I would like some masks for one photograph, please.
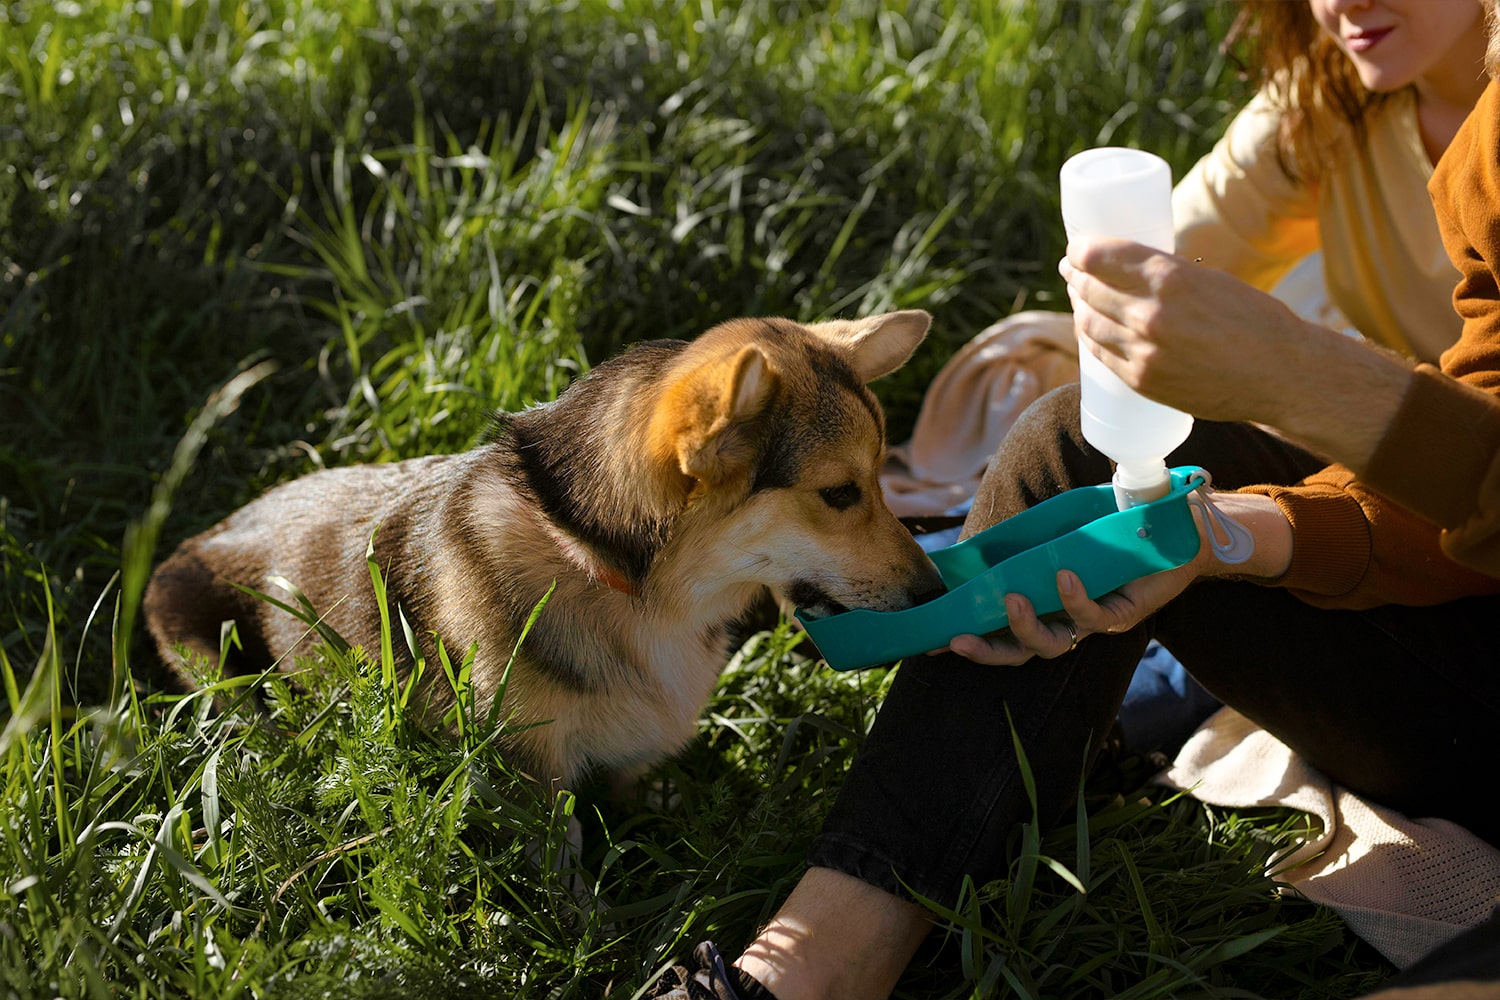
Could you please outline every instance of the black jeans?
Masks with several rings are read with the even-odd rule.
[[[950,653],[905,661],[810,854],[809,864],[840,870],[902,897],[912,891],[951,905],[966,875],[981,884],[1003,874],[1006,840],[1014,825],[1032,816],[1009,731],[1012,720],[1036,780],[1041,820],[1050,824],[1076,800],[1080,778],[1106,735],[1146,644],[1154,636],[1215,696],[1261,725],[1343,786],[1415,817],[1445,817],[1500,845],[1494,734],[1500,726],[1499,597],[1476,597],[1428,608],[1388,606],[1360,611],[1320,610],[1277,588],[1241,582],[1202,581],[1129,633],[1089,636],[1070,655],[1014,667],[982,666]],[[964,532],[973,533],[1066,489],[1108,482],[1111,464],[1084,441],[1079,430],[1077,385],[1063,387],[1035,403],[1008,434],[980,488]],[[1258,483],[1290,484],[1325,464],[1313,455],[1251,426],[1200,421],[1168,464],[1203,466],[1221,489]]]

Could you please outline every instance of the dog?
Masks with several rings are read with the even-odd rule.
[[[437,639],[456,661],[477,643],[471,676],[477,709],[486,714],[506,677],[499,717],[508,723],[503,750],[514,767],[540,781],[568,788],[596,770],[627,783],[686,745],[745,624],[767,595],[823,616],[856,607],[900,611],[942,591],[941,577],[884,501],[877,476],[885,453],[884,415],[867,383],[903,366],[925,336],[932,318],[920,309],[803,325],[783,318],[731,319],[689,341],[647,340],[596,366],[549,403],[499,415],[486,442],[464,453],[318,471],[278,486],[177,548],[153,573],[143,602],[148,628],[164,660],[190,685],[196,661],[219,662],[222,624],[234,620],[241,643],[223,666],[228,675],[292,669],[317,640],[298,617],[241,587],[295,604],[303,599],[282,584],[290,581],[345,641],[378,650],[382,622],[365,556],[369,545],[385,579],[391,621],[404,614],[428,664],[437,664]],[[413,699],[425,721],[442,720],[454,698],[441,669],[420,676]],[[408,677],[416,659],[395,625],[396,666]],[[527,619],[550,589],[550,597],[518,648]]]

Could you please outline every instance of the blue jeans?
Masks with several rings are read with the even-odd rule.
[[[1412,816],[1447,818],[1500,845],[1493,733],[1500,727],[1500,672],[1494,665],[1500,597],[1475,597],[1429,608],[1386,606],[1363,611],[1320,610],[1277,588],[1224,579],[1196,583],[1150,619],[1125,634],[1090,636],[1066,657],[1014,667],[981,666],[950,653],[905,661],[809,855],[810,864],[840,870],[897,895],[920,894],[952,906],[966,875],[982,884],[1003,874],[1006,841],[1015,824],[1033,818],[1012,745],[1012,721],[1036,780],[1041,820],[1051,824],[1074,802],[1081,778],[1115,719],[1136,666],[1153,637],[1165,645],[1212,695],[1259,723],[1340,784]],[[978,493],[964,532],[972,533],[1069,488],[1107,482],[1110,464],[1081,438],[1076,384],[1039,399],[1007,435]],[[1171,465],[1201,465],[1225,488],[1258,483],[1292,483],[1323,466],[1317,457],[1250,426],[1197,421],[1192,436],[1169,459]]]
[[[1174,754],[1198,726],[1220,706],[1220,702],[1201,685],[1163,645],[1153,640],[1147,647],[1140,662],[1134,670],[1117,718],[1123,748],[1129,752]]]

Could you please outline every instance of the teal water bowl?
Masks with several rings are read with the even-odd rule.
[[[1002,597],[1010,592],[1026,595],[1039,615],[1062,610],[1055,574],[1063,568],[1077,573],[1089,597],[1096,599],[1137,578],[1182,566],[1197,555],[1201,541],[1187,496],[1208,481],[1197,466],[1171,469],[1171,491],[1160,500],[1118,511],[1112,485],[1077,488],[1058,495],[961,542],[928,554],[940,572],[947,592],[932,601],[896,612],[854,610],[822,618],[795,612],[830,668],[841,671],[879,665],[942,648],[958,634],[983,635],[1005,628],[1009,622]]]

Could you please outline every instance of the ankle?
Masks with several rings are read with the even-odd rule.
[[[822,1000],[832,996],[832,983],[826,980],[818,963],[810,957],[805,961],[791,949],[783,949],[772,941],[783,940],[782,929],[776,927],[774,920],[734,963],[734,967],[746,976],[752,978],[777,1000]]]
[[[737,961],[730,967],[729,972],[734,981],[735,989],[738,1000],[783,1000],[754,975]]]
[[[858,879],[830,869],[810,868],[777,914],[734,964],[781,1000],[871,1000],[887,997],[930,927],[931,914],[923,908],[878,889]]]

